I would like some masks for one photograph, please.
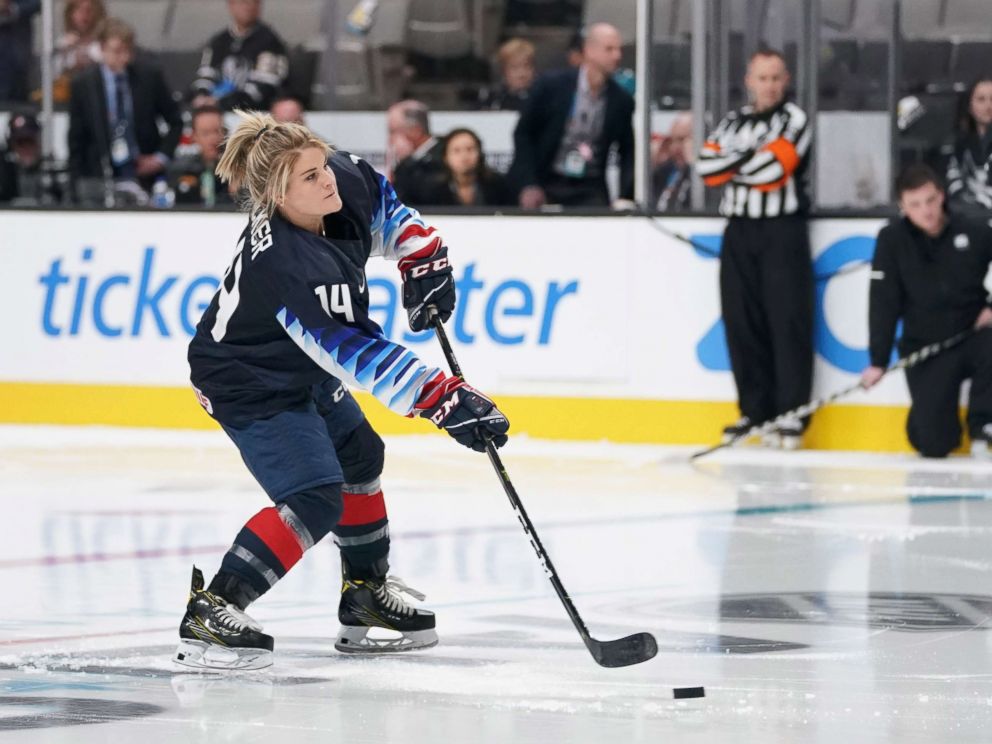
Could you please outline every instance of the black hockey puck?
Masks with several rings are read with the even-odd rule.
[[[705,696],[705,691],[704,687],[700,686],[698,687],[691,687],[673,688],[673,695],[674,699],[700,698]]]

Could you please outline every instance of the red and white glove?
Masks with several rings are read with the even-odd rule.
[[[429,383],[420,402],[416,403],[415,410],[422,417],[430,419],[438,428],[443,428],[460,443],[479,452],[485,451],[487,441],[491,441],[498,449],[508,441],[509,421],[492,400],[457,377],[439,377],[434,384]]]

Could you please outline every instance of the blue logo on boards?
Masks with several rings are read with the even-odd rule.
[[[832,365],[846,372],[859,373],[870,363],[867,348],[854,348],[843,343],[831,330],[825,311],[825,294],[831,279],[815,282],[815,308],[814,339],[816,352]],[[876,238],[865,236],[852,236],[833,243],[814,260],[813,271],[815,276],[831,276],[853,262],[869,261],[873,258]],[[723,322],[721,318],[705,333],[696,346],[697,359],[704,368],[714,371],[730,371],[730,363]],[[705,259],[719,258],[723,235],[691,235],[694,242],[706,248],[709,252],[696,249],[696,254]]]

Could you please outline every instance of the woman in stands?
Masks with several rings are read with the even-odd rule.
[[[992,165],[992,76],[977,79],[970,87],[965,98],[958,137],[947,170],[948,207],[954,212],[987,220],[992,214],[992,187],[989,170]]]
[[[443,140],[443,164],[446,177],[427,188],[421,203],[428,205],[455,206],[507,206],[515,203],[504,176],[491,170],[487,165],[480,138],[474,131],[466,128],[458,128],[451,131]]]
[[[497,52],[497,61],[500,71],[500,83],[493,88],[484,88],[480,96],[479,108],[491,110],[522,111],[527,101],[530,89],[536,77],[536,50],[532,43],[523,39],[513,38],[504,43]]]
[[[399,415],[426,417],[461,443],[482,452],[488,440],[500,447],[507,439],[508,421],[485,395],[420,360],[413,352],[387,339],[370,316],[366,260],[375,254],[398,262],[410,328],[425,331],[435,313],[444,321],[455,308],[455,289],[446,247],[437,233],[397,199],[390,183],[359,157],[334,151],[302,124],[276,122],[269,114],[244,114],[217,167],[217,175],[248,193],[250,214],[232,261],[189,346],[190,377],[199,402],[236,444],[248,468],[274,504],[256,513],[240,530],[208,587],[196,567],[175,662],[201,668],[255,669],[270,665],[273,640],[243,611],[284,576],[307,550],[332,531],[341,551],[343,578],[338,615],[341,627],[335,647],[344,652],[402,651],[437,644],[434,614],[413,608],[400,595],[424,598],[388,573],[389,529],[381,485],[384,447],[348,389],[362,387]],[[370,626],[399,632],[391,640],[368,637]]]
[[[55,75],[71,75],[90,64],[101,61],[100,44],[98,38],[100,26],[106,18],[106,11],[102,0],[68,0],[65,6],[63,19],[65,32],[56,45],[55,62]]]

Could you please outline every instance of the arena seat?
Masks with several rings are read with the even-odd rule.
[[[955,45],[953,51],[949,77],[953,83],[960,87],[968,86],[980,76],[989,75],[992,69],[992,42],[986,41],[964,41]]]
[[[407,22],[406,43],[411,52],[433,59],[455,59],[471,54],[473,40],[468,8],[464,0],[410,0]]]
[[[175,51],[202,50],[212,36],[227,27],[231,21],[225,0],[174,0],[175,4],[171,22],[160,48]],[[263,20],[272,21],[265,17],[263,5]]]
[[[625,44],[631,44],[636,37],[636,3],[631,0],[626,1],[610,0],[586,0],[583,15],[583,25],[587,27],[592,23],[603,22],[609,23],[617,27]]]

